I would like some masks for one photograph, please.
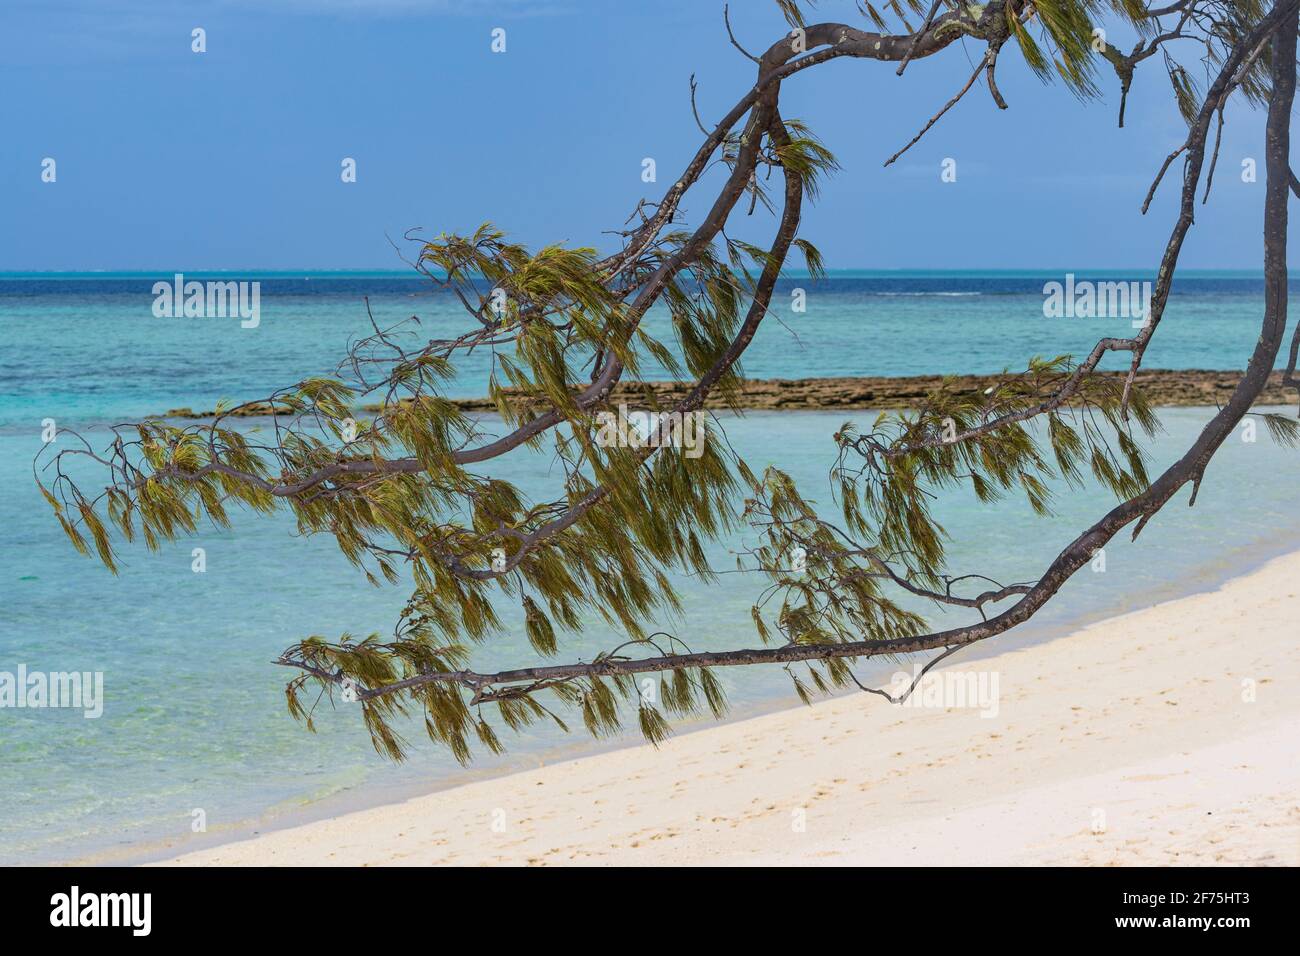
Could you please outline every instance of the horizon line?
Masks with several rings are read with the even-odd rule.
[[[181,275],[206,276],[269,276],[279,278],[402,278],[427,282],[429,277],[410,269],[246,268],[198,268],[185,270],[170,269],[38,270],[0,270],[0,280],[76,278],[129,279]],[[1042,267],[1006,268],[950,267],[841,267],[824,269],[827,279],[850,274],[881,276],[966,275],[1024,276],[1109,273],[1116,274],[1155,274],[1157,267],[1127,266],[1088,266],[1064,268]],[[1255,277],[1263,277],[1263,268],[1205,267],[1185,267],[1174,274],[1213,273]],[[782,277],[810,277],[810,272],[805,268],[782,269]],[[1288,265],[1288,272],[1300,271],[1300,265]]]

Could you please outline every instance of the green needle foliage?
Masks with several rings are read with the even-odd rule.
[[[672,718],[725,713],[726,697],[706,658],[660,627],[682,609],[673,573],[714,580],[705,547],[749,533],[736,567],[767,582],[751,615],[761,643],[782,648],[899,640],[926,632],[914,598],[984,613],[984,605],[1020,592],[1000,588],[974,599],[956,594],[945,560],[946,534],[934,511],[937,491],[960,490],[988,503],[1014,493],[1046,515],[1058,489],[1096,481],[1127,500],[1149,483],[1140,442],[1158,427],[1144,397],[1061,356],[1038,361],[976,394],[948,382],[910,412],[879,414],[866,430],[847,422],[834,437],[839,452],[830,477],[839,512],[834,520],[777,468],[756,473],[730,449],[716,421],[707,421],[690,453],[655,435],[609,434],[610,388],[621,376],[635,377],[646,357],[697,385],[690,399],[662,408],[648,391],[648,410],[679,416],[697,413],[706,395],[738,405],[743,353],[791,247],[799,250],[814,280],[824,272],[820,252],[788,227],[839,164],[807,126],[764,105],[767,128],[723,131],[703,158],[720,159],[740,187],[726,194],[777,211],[757,172],[778,172],[786,183],[781,230],[767,248],[727,234],[724,214],[689,232],[675,225],[679,194],[644,208],[618,254],[553,245],[531,253],[493,225],[421,242],[415,268],[462,305],[473,323],[457,338],[413,343],[410,328],[380,329],[354,345],[335,376],[310,378],[246,406],[220,407],[213,423],[179,426],[154,420],[114,428],[107,448],[65,448],[37,480],[73,546],[117,573],[119,547],[140,537],[151,550],[212,524],[226,528],[232,505],[266,515],[287,509],[303,535],[326,534],[373,585],[410,581],[412,593],[390,635],[307,637],[284,650],[279,662],[297,670],[285,689],[289,713],[312,728],[319,701],[355,703],[379,753],[401,760],[413,727],[466,762],[476,746],[500,752],[500,731],[574,716],[596,737],[617,733],[632,709],[646,739],[661,742]],[[1046,77],[1052,68],[1079,95],[1093,94],[1093,18],[1108,8],[1148,36],[1141,3],[1045,0],[1036,3],[940,4],[933,33],[978,37],[998,46],[1014,34],[1029,66]],[[541,666],[490,676],[469,671],[476,644],[522,632],[538,657],[550,660],[595,620],[626,636],[624,644],[572,669]],[[487,389],[508,432],[494,439],[443,394],[459,354],[488,348],[495,359]],[[517,448],[554,455],[558,486],[541,501],[480,468]],[[787,667],[797,694],[804,699],[853,682],[851,657],[829,657]],[[1223,11],[1215,56],[1245,35],[1261,12],[1254,2]],[[865,11],[881,30],[892,17],[912,33],[929,14],[929,2],[892,3]],[[88,492],[62,467],[68,455],[87,456],[108,474],[103,492]],[[270,429],[246,431],[229,426],[230,416],[249,407],[269,411]],[[661,340],[641,320],[656,302],[669,312],[669,334]],[[1295,422],[1267,415],[1266,425],[1278,440],[1296,440]],[[778,0],[791,26],[803,26],[806,3]],[[1252,66],[1241,89],[1258,98],[1267,88]],[[1174,84],[1191,109],[1195,93],[1185,71]],[[633,666],[670,657],[656,678]],[[683,181],[689,187],[707,165],[701,161]]]

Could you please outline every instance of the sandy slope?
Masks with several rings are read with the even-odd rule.
[[[681,735],[659,749],[634,747],[520,773],[181,856],[177,864],[688,864],[879,863],[1300,864],[1300,554],[1292,554],[1222,588],[1100,623],[1062,640],[985,659],[952,658],[945,670],[998,677],[997,714],[987,717],[970,707],[894,708],[879,698],[859,695]]]

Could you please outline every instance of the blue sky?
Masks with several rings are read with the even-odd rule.
[[[705,122],[723,114],[753,80],[753,66],[729,45],[717,0],[5,0],[0,25],[0,270],[400,269],[390,241],[411,227],[464,232],[490,219],[527,244],[608,245],[640,197],[657,198],[701,139],[690,112],[688,78],[695,73]],[[980,50],[955,46],[896,75],[889,64],[845,59],[810,69],[784,85],[783,114],[810,122],[843,163],[801,229],[835,268],[1151,268],[1169,233],[1179,177],[1176,168],[1147,218],[1137,212],[1156,168],[1186,133],[1156,59],[1134,81],[1125,131],[1116,129],[1117,83],[1103,76],[1104,99],[1082,104],[1060,85],[1045,86],[1029,73],[1014,50],[1004,54],[998,75],[1011,109],[998,112],[981,84],[893,168],[881,166],[963,82]],[[1259,268],[1263,118],[1239,105],[1229,117],[1215,191],[1186,244],[1183,265],[1198,268]],[[738,37],[752,49],[764,49],[786,30],[771,0],[733,0],[731,14]],[[861,24],[850,1],[822,0],[818,18]],[[758,215],[735,232],[761,240],[772,224]],[[711,198],[706,189],[687,201],[688,220],[702,215]],[[1260,160],[1260,182],[1240,181],[1244,157]],[[640,181],[644,157],[656,159],[659,184]],[[207,30],[207,53],[190,52],[192,28]],[[340,182],[342,158],[357,160],[357,183]],[[44,157],[57,160],[57,183],[39,179]],[[957,183],[941,182],[940,163],[957,160]],[[490,51],[493,28],[506,29],[506,53]]]

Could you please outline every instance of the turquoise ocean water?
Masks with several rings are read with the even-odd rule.
[[[374,754],[353,712],[318,712],[319,733],[311,735],[284,713],[283,671],[268,662],[303,635],[388,630],[408,591],[368,586],[327,540],[297,538],[290,520],[237,518],[230,531],[209,530],[153,553],[130,547],[118,578],[72,551],[34,488],[31,468],[44,418],[93,435],[95,426],[179,407],[210,408],[221,398],[254,399],[307,375],[330,372],[351,340],[368,332],[364,296],[381,325],[418,315],[421,333],[434,338],[465,329],[464,314],[417,279],[386,274],[249,274],[222,277],[262,281],[260,326],[243,330],[236,319],[155,319],[150,287],[171,275],[0,276],[0,506],[2,510],[0,669],[103,671],[105,712],[95,721],[73,711],[0,709],[0,862],[61,860],[128,851],[159,840],[188,841],[194,809],[205,813],[210,839],[343,804],[381,801],[466,778],[453,759],[416,737],[411,761],[397,768]],[[746,354],[745,372],[756,378],[985,372],[1020,366],[1030,355],[1083,354],[1099,336],[1127,334],[1127,319],[1045,319],[1042,287],[1059,273],[837,273],[822,283],[785,279],[776,302],[807,288],[807,312],[778,309]],[[1257,443],[1231,442],[1215,460],[1195,510],[1173,503],[1142,536],[1109,548],[1106,574],[1079,574],[1048,609],[1010,641],[1044,639],[1074,625],[1180,594],[1294,546],[1300,526],[1300,454],[1274,445],[1262,428]],[[943,494],[937,511],[956,542],[951,555],[954,571],[977,569],[1009,581],[1033,577],[1078,528],[1110,506],[1108,495],[1092,489],[1057,499],[1058,515],[1038,519],[1018,500],[988,508],[961,494]],[[1154,368],[1240,368],[1257,336],[1263,283],[1247,274],[1194,273],[1180,280],[1146,364]],[[845,418],[867,419],[869,413],[763,412],[723,420],[730,440],[754,465],[779,464],[797,477],[808,495],[827,502],[832,434]],[[664,623],[700,650],[755,645],[747,611],[760,585],[744,576],[728,575],[713,586],[682,578],[682,619]],[[523,738],[506,738],[507,756],[477,758],[471,773],[494,772],[590,749],[589,740],[540,727]],[[794,701],[786,677],[776,668],[720,671],[738,715]],[[1209,410],[1164,411],[1165,432],[1151,448],[1157,467],[1185,448]],[[535,662],[521,634],[507,630],[475,653],[474,666],[487,669]],[[499,473],[539,492],[553,479],[546,457],[518,452],[498,462]],[[619,638],[595,625],[563,655],[587,658]],[[473,357],[449,393],[480,395],[487,357]],[[190,549],[206,548],[207,572],[190,571]],[[718,567],[729,565],[727,541],[714,549]]]

